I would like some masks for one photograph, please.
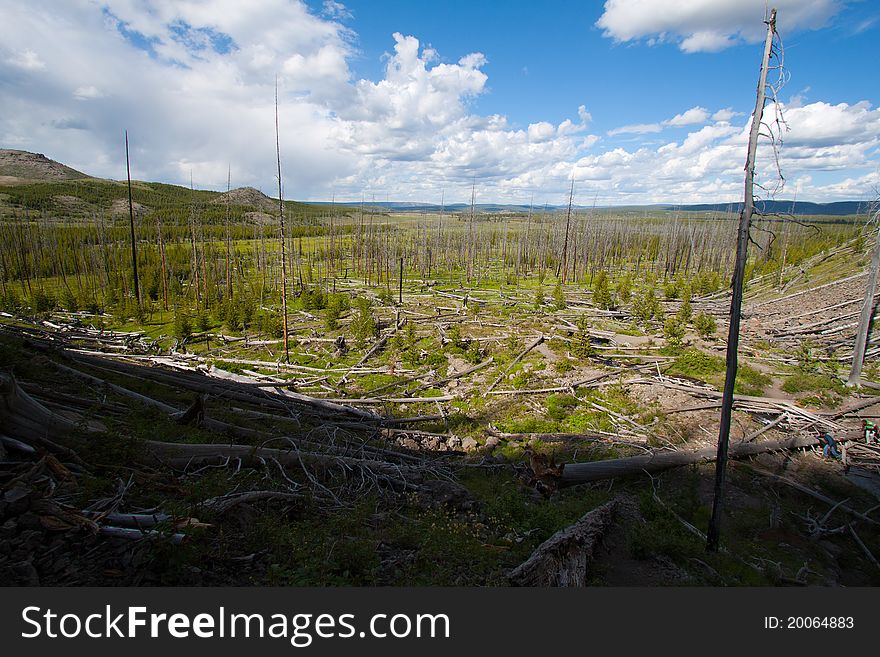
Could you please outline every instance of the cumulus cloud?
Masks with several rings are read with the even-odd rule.
[[[473,103],[488,90],[487,59],[483,53],[438,53],[411,34],[389,34],[389,50],[380,79],[357,79],[350,69],[356,36],[340,20],[346,16],[339,7],[312,11],[301,1],[277,0],[243,3],[233,0],[156,0],[147,5],[123,0],[73,0],[48,13],[24,1],[0,3],[0,24],[18,26],[4,35],[0,59],[0,145],[43,152],[89,174],[124,178],[123,129],[130,131],[134,177],[187,184],[191,173],[197,186],[224,188],[230,163],[235,185],[250,185],[274,192],[274,83],[278,75],[282,164],[288,198],[360,200],[362,194],[399,199],[436,200],[445,189],[447,199],[466,195],[475,177],[484,199],[527,202],[534,192],[553,203],[563,200],[572,174],[603,204],[736,200],[741,190],[748,117],[728,107],[714,112],[698,105],[664,120],[612,129],[607,135],[636,134],[636,146],[625,148],[590,132],[593,118],[585,105],[571,109],[570,118],[515,124],[502,114],[479,115]],[[836,198],[868,183],[880,136],[880,114],[867,103],[816,103],[784,108],[790,129],[780,156],[787,178],[802,180],[801,198]],[[761,150],[762,176],[771,177],[771,153]]]
[[[704,107],[694,107],[664,122],[666,126],[678,127],[705,123],[709,118],[710,114]]]
[[[631,124],[618,127],[608,131],[608,136],[614,136],[622,134],[645,134],[658,133],[662,131],[664,127],[683,127],[705,123],[710,117],[709,111],[702,107],[697,106],[680,113],[669,119],[656,123],[651,123]]]
[[[766,0],[692,0],[685,2],[678,0],[606,0],[603,13],[596,23],[605,36],[620,42],[647,40],[651,43],[675,43],[684,53],[716,52],[742,42],[760,41],[767,32],[761,21],[767,8]],[[773,4],[779,11],[778,29],[786,34],[797,30],[820,28],[845,4],[840,0],[776,0]]]
[[[725,122],[729,121],[734,117],[742,115],[742,113],[734,111],[732,108],[725,108],[719,110],[712,114],[711,119],[717,122]]]
[[[643,146],[630,151],[620,148],[601,154],[584,156],[575,163],[575,179],[587,181],[604,181],[604,187],[613,191],[605,201],[621,203],[625,197],[635,202],[686,200],[681,202],[720,201],[736,201],[742,194],[743,170],[750,118],[745,118],[738,124],[722,121],[696,129],[680,141],[673,141],[654,148]],[[798,198],[814,200],[860,199],[870,194],[877,177],[876,150],[880,144],[880,111],[863,101],[855,104],[818,102],[800,107],[779,107],[790,129],[783,133],[783,143],[779,151],[781,171],[786,178],[799,181]],[[770,186],[777,177],[774,157],[768,142],[761,140],[758,153],[758,178]],[[826,179],[829,172],[849,172],[863,170],[862,175],[848,176],[842,181]],[[773,116],[777,110],[771,102],[765,110],[765,116]],[[726,111],[722,116],[733,119]]]

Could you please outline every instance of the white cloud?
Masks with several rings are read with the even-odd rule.
[[[75,99],[82,100],[86,100],[100,98],[105,95],[94,85],[85,85],[77,88],[72,92]]]
[[[725,108],[715,112],[711,117],[712,120],[718,122],[726,122],[730,121],[734,117],[742,115],[742,113],[732,110],[732,108]]]
[[[26,48],[13,54],[5,60],[11,65],[26,71],[34,71],[43,70],[47,67],[36,52],[29,48]]]
[[[555,136],[556,130],[554,126],[547,122],[531,123],[528,128],[528,132],[529,142],[538,143],[547,141]]]
[[[274,193],[274,79],[279,76],[281,146],[286,195],[290,198],[356,200],[363,194],[399,199],[436,200],[445,188],[447,199],[465,198],[475,177],[482,198],[513,202],[544,194],[551,204],[564,200],[570,176],[585,184],[577,188],[602,203],[734,201],[740,193],[749,118],[729,107],[713,113],[699,105],[666,119],[612,129],[607,135],[634,135],[635,146],[604,145],[602,138],[589,132],[593,117],[583,104],[560,122],[535,119],[528,125],[513,124],[504,114],[479,115],[473,101],[488,91],[487,58],[481,53],[438,53],[411,35],[394,34],[381,79],[357,79],[349,66],[356,54],[353,34],[338,21],[315,15],[301,2],[282,0],[208,2],[159,0],[150,4],[109,0],[106,6],[85,0],[63,3],[51,15],[24,1],[0,3],[0,24],[18,26],[4,36],[0,59],[0,145],[38,151],[94,175],[122,178],[125,171],[120,148],[124,128],[130,131],[134,177],[187,184],[191,170],[196,185],[225,188],[227,166],[232,165],[233,185],[250,185]],[[867,103],[816,103],[785,109],[790,128],[780,157],[786,177],[803,181],[799,198],[814,200],[855,193],[859,184],[869,184],[880,144],[880,114]],[[772,155],[763,147],[759,157],[761,176],[772,176]],[[666,128],[681,128],[661,143],[648,142]],[[39,42],[39,54],[23,56]]]
[[[709,112],[705,108],[697,106],[680,113],[669,119],[656,123],[649,123],[631,124],[618,127],[608,131],[608,135],[613,137],[622,134],[649,134],[658,133],[662,131],[664,127],[682,127],[704,123],[708,120],[710,116]]]
[[[657,147],[641,146],[631,150],[619,148],[604,153],[582,157],[574,163],[576,180],[596,183],[599,190],[599,201],[607,203],[737,201],[742,194],[743,171],[750,119],[745,117],[737,124],[719,121],[690,132],[682,140],[669,142]],[[779,150],[781,171],[787,179],[798,181],[800,185],[784,188],[784,197],[790,198],[795,191],[801,200],[826,200],[861,199],[870,194],[878,176],[876,152],[880,144],[880,111],[865,101],[853,104],[842,103],[834,105],[820,102],[794,108],[781,108],[790,129],[783,134],[783,143]],[[762,139],[758,153],[758,178],[770,186],[777,177],[773,154],[768,143]],[[775,109],[771,103],[765,110],[765,117],[774,117]],[[720,117],[732,119],[734,113],[726,111]]]
[[[615,136],[621,134],[642,134],[657,133],[662,131],[663,127],[662,123],[644,123],[640,124],[631,124],[618,127],[608,131],[608,136]]]
[[[606,0],[603,13],[595,24],[603,30],[603,35],[621,43],[645,39],[652,43],[675,42],[683,52],[715,52],[741,42],[753,42],[761,40],[767,29],[762,23],[768,4],[762,0],[613,0]],[[800,29],[814,29],[820,27],[843,6],[842,0],[776,0],[772,3],[778,10],[778,29],[785,35]]]
[[[353,18],[353,14],[345,5],[334,0],[324,0],[322,14],[332,19],[342,20]]]
[[[709,118],[709,111],[702,107],[694,107],[664,122],[668,126],[678,127],[705,123]]]

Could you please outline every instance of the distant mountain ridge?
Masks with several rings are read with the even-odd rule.
[[[803,201],[779,200],[781,201],[756,201],[756,207],[760,212],[777,214],[843,216],[862,214],[867,211],[868,203],[860,201],[843,201],[827,203],[818,203]],[[595,206],[599,210],[645,210],[695,212],[726,213],[739,214],[743,202],[733,203],[690,204],[657,204],[614,206]],[[453,203],[445,205],[426,203],[388,202],[365,203],[363,207],[394,212],[430,212],[434,213],[442,211],[453,213],[467,211],[471,205],[464,203]],[[530,209],[528,205],[483,203],[474,205],[475,211],[485,213],[526,212]],[[567,205],[536,205],[531,207],[532,212],[539,213],[545,210],[554,212],[567,209]],[[572,205],[573,210],[579,211],[590,210],[594,206]],[[359,207],[359,203],[343,203],[337,202],[336,206]],[[330,205],[327,201],[306,201],[307,204]]]
[[[43,154],[13,149],[0,149],[0,182],[7,185],[37,182],[56,182],[87,179],[100,180],[47,157]],[[868,203],[860,201],[842,201],[827,203],[780,200],[757,202],[757,208],[762,212],[784,214],[842,216],[864,214],[867,210]],[[732,203],[683,204],[656,204],[613,206],[596,206],[602,210],[634,211],[645,210],[723,213],[739,213],[742,202]],[[446,204],[387,201],[364,203],[363,207],[386,212],[466,212],[471,206],[466,203],[454,203]],[[251,187],[243,187],[228,191],[230,204],[251,206],[263,211],[272,211],[278,201]],[[523,204],[481,203],[474,206],[475,210],[484,213],[521,213],[529,211],[529,206]],[[336,206],[352,208],[362,206],[357,202],[305,201],[307,205]],[[533,212],[566,210],[567,205],[536,205],[531,208]],[[226,203],[226,193],[221,193],[212,203]],[[593,206],[576,205],[572,208],[579,211],[589,210]]]
[[[827,203],[818,203],[803,201],[757,201],[755,205],[760,212],[770,213],[804,215],[817,215],[840,216],[860,214],[866,212],[868,207],[868,203],[857,201],[843,201]],[[728,212],[739,213],[743,203],[714,204],[703,204],[679,206],[668,206],[669,209],[680,209],[685,211]]]

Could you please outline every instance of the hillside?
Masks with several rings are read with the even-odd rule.
[[[0,181],[9,184],[28,181],[49,181],[70,180],[90,178],[90,176],[49,158],[42,154],[19,150],[7,149],[0,149]]]
[[[275,211],[277,208],[277,200],[272,199],[253,187],[241,187],[219,195],[210,201],[214,204],[227,204],[227,200],[230,205],[247,206],[257,208],[261,210]]]

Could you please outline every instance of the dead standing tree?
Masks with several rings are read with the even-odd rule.
[[[733,404],[734,388],[737,371],[737,354],[739,338],[744,277],[751,222],[755,210],[754,185],[756,152],[766,98],[767,76],[776,28],[776,8],[770,12],[758,86],[756,102],[752,120],[745,171],[745,183],[744,200],[739,223],[735,264],[732,285],[732,295],[726,359],[726,372],[723,392],[719,435],[718,439],[713,509],[707,533],[707,550],[715,553],[719,548],[720,526]]]
[[[574,180],[574,176],[572,176],[571,182],[569,202],[566,217],[564,240],[562,254],[557,267],[556,275],[559,279],[561,271],[562,283],[566,283],[567,271],[567,258],[569,238],[571,216],[573,196]]]
[[[869,328],[874,308],[874,297],[877,284],[878,270],[880,266],[880,209],[875,206],[870,223],[877,222],[876,241],[872,256],[858,328],[854,345],[852,366],[847,382],[847,386],[860,386],[861,374],[866,348]]]
[[[278,90],[276,77],[275,88],[275,117],[276,147],[279,200],[280,233],[281,251],[281,286],[282,308],[284,360],[289,363],[288,313],[287,306],[287,284],[285,235],[284,222],[284,213],[281,166],[278,111]]]
[[[141,302],[137,264],[137,256],[133,208],[130,167],[128,135],[126,129],[125,134],[126,160],[128,189],[128,199],[130,219],[130,230],[133,274],[134,294],[136,303],[140,306]]]

